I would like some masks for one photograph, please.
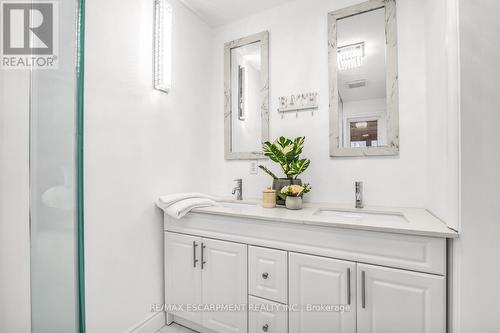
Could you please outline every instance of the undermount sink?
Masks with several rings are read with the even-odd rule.
[[[379,222],[390,223],[408,223],[408,221],[404,215],[404,214],[396,212],[389,212],[362,210],[334,209],[332,208],[320,208],[314,212],[313,215],[328,218],[329,221],[334,222],[348,222],[348,221],[360,223],[375,223]]]
[[[238,201],[234,200],[236,201],[225,201],[219,202],[220,206],[226,208],[234,209],[237,210],[254,207],[256,206],[256,203],[252,202],[244,201]]]

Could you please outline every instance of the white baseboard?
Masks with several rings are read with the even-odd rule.
[[[173,318],[173,322],[179,325],[183,326],[192,330],[199,333],[218,333],[214,331],[206,328],[190,321],[179,317],[174,315]]]
[[[165,312],[158,312],[153,314],[148,317],[143,321],[132,328],[125,332],[130,333],[155,333],[165,326],[166,322],[165,317]]]

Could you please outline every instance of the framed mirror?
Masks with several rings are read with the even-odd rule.
[[[373,0],[329,13],[329,68],[330,102],[330,155],[334,157],[359,156],[397,155],[399,151],[398,77],[396,6],[395,0]]]
[[[262,151],[262,143],[269,140],[269,75],[268,71],[269,65],[268,61],[269,47],[269,33],[266,31],[232,41],[225,44],[224,57],[224,78],[225,136],[225,159],[261,159],[266,158]]]

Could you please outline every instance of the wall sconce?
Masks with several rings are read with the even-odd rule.
[[[245,67],[239,66],[238,67],[238,119],[241,121],[245,121],[246,117],[245,110],[246,112],[246,71]]]
[[[156,89],[168,93],[171,87],[172,75],[172,8],[167,0],[155,0],[155,24],[154,47],[154,89]]]

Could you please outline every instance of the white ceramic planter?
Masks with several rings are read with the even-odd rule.
[[[285,204],[287,209],[294,210],[298,210],[302,209],[302,197],[297,197],[287,196]]]

